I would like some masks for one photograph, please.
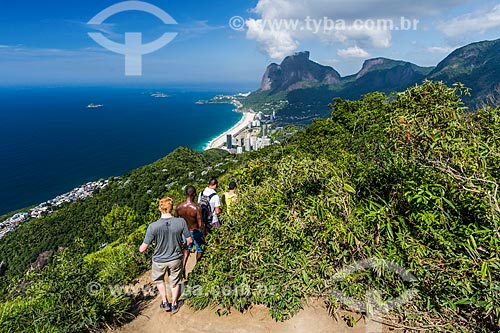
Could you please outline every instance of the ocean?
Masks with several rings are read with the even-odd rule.
[[[25,207],[43,202],[86,182],[123,174],[137,167],[151,163],[165,156],[179,146],[184,146],[200,151],[213,139],[231,127],[241,119],[242,115],[233,111],[233,105],[195,104],[199,99],[208,99],[221,92],[194,92],[180,90],[131,88],[78,88],[61,87],[57,88],[0,88],[0,215]],[[169,98],[155,98],[150,95],[157,92],[168,94]],[[90,103],[103,105],[97,108],[86,108]]]

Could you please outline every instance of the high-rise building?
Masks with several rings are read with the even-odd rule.
[[[251,135],[247,134],[245,140],[245,151],[247,151],[247,152],[251,150],[251,141],[250,136]]]
[[[252,127],[259,127],[261,126],[261,122],[258,120],[254,120],[252,123]]]
[[[268,138],[262,138],[261,148],[263,148],[271,145],[271,140]]]
[[[251,136],[250,139],[250,143],[251,147],[255,150],[258,150],[257,143],[257,138],[255,136]]]
[[[231,134],[227,134],[227,149],[232,149],[232,136]]]

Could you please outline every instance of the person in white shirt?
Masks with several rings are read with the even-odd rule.
[[[220,228],[220,225],[218,217],[221,213],[220,203],[220,199],[216,192],[216,189],[218,185],[218,182],[216,178],[211,178],[208,185],[199,195],[198,202],[202,208],[202,196],[205,196],[209,198],[211,212],[211,216],[208,221],[208,225],[209,229],[212,228]]]

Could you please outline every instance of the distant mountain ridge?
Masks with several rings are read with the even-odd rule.
[[[311,118],[329,116],[327,105],[334,97],[357,99],[370,92],[379,91],[388,93],[403,90],[426,79],[445,82],[448,86],[460,81],[471,90],[471,96],[462,99],[472,109],[488,105],[500,105],[500,39],[497,40],[473,43],[455,50],[435,67],[422,67],[410,62],[389,59],[380,57],[366,60],[358,73],[343,78],[333,67],[320,65],[310,59],[310,52],[301,52],[285,58],[281,64],[272,63],[268,66],[263,76],[260,89],[250,95],[244,105],[265,112],[275,111],[283,118],[283,122],[309,122]]]
[[[433,69],[433,67],[422,67],[412,63],[398,60],[394,60],[380,57],[367,60],[364,63],[361,70],[356,74],[342,78],[341,80],[344,85],[342,96],[345,98],[358,98],[364,94],[375,91],[381,91],[389,93],[393,91],[398,91],[403,90],[417,82],[421,82]]]
[[[271,93],[307,88],[316,85],[339,85],[346,82],[348,83],[358,81],[358,86],[363,86],[363,82],[375,79],[376,85],[382,88],[405,86],[409,82],[413,82],[424,77],[434,69],[433,67],[422,67],[408,62],[383,58],[378,58],[370,59],[365,61],[361,70],[356,74],[342,78],[339,73],[331,67],[321,65],[309,59],[311,53],[304,51],[285,58],[280,65],[273,63],[268,66],[262,79],[260,91],[267,91]]]

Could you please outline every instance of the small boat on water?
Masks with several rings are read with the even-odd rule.
[[[91,104],[87,105],[87,108],[99,108],[103,106],[102,104],[98,104],[90,103]]]
[[[152,92],[151,97],[160,98],[166,98],[170,97],[169,95],[164,93],[158,92],[154,93],[153,94]]]

